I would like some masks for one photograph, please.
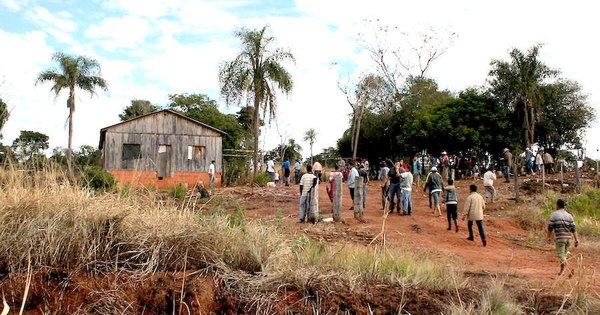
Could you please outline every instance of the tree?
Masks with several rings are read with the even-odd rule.
[[[538,59],[540,45],[536,45],[529,49],[526,54],[517,49],[513,49],[510,53],[510,61],[494,60],[491,63],[492,68],[489,74],[491,76],[490,83],[492,92],[500,101],[504,105],[511,109],[515,114],[518,121],[522,122],[524,129],[524,143],[530,148],[535,142],[535,131],[536,123],[540,116],[542,108],[541,88],[546,80],[554,78],[558,75],[558,71],[551,69]]]
[[[12,148],[14,155],[19,162],[23,163],[37,160],[41,158],[45,157],[43,151],[49,148],[49,137],[45,134],[33,131],[21,130],[19,136],[13,141]]]
[[[391,94],[383,78],[374,74],[367,74],[362,76],[358,83],[355,87],[348,85],[344,87],[340,86],[340,90],[346,95],[347,102],[352,107],[351,128],[351,141],[352,159],[356,160],[362,121],[367,111],[381,109],[381,104],[386,104],[386,98]]]
[[[161,107],[151,104],[150,101],[144,100],[135,99],[131,100],[131,104],[124,109],[122,114],[118,114],[121,121],[125,121],[136,117],[151,113],[159,110]]]
[[[309,142],[310,149],[311,155],[311,166],[313,163],[313,146],[316,140],[316,136],[317,134],[314,128],[311,128],[305,132],[303,140]]]
[[[258,145],[260,125],[260,112],[262,111],[264,118],[268,112],[270,119],[275,117],[277,106],[276,90],[279,90],[285,94],[289,94],[293,86],[291,74],[285,69],[282,63],[286,61],[294,61],[294,57],[289,51],[278,48],[272,48],[275,38],[266,34],[266,26],[259,30],[252,30],[242,29],[234,33],[242,43],[241,51],[233,61],[223,63],[220,67],[219,74],[219,79],[221,87],[221,93],[227,104],[239,104],[243,98],[249,104],[253,104],[254,110],[253,124],[254,144],[254,175],[258,168]]]
[[[8,119],[9,115],[9,111],[8,110],[7,105],[0,97],[0,139],[2,139],[2,135],[1,131],[4,125]]]
[[[556,82],[548,84],[541,87],[542,104],[542,114],[536,126],[536,141],[544,148],[554,152],[564,146],[573,149],[582,149],[582,131],[589,127],[595,118],[595,111],[587,102],[587,96],[582,93],[580,85],[577,82],[561,79]]]
[[[201,94],[171,94],[169,97],[170,103],[166,106],[172,110],[180,113],[188,117],[210,125],[227,133],[224,137],[223,147],[227,149],[235,149],[240,148],[242,142],[246,134],[244,127],[234,114],[225,114],[219,111],[216,101],[211,99],[207,95]]]
[[[58,52],[53,54],[52,61],[58,63],[58,69],[50,69],[42,71],[38,76],[36,84],[47,82],[53,83],[51,90],[57,98],[61,91],[65,89],[69,91],[69,96],[67,100],[67,106],[69,110],[68,121],[68,145],[66,155],[69,178],[73,179],[72,154],[73,118],[75,110],[75,92],[77,88],[89,92],[91,96],[95,95],[96,88],[99,88],[106,91],[107,87],[106,81],[100,76],[100,65],[96,60],[81,56],[73,56]]]

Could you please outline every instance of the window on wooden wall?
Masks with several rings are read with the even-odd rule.
[[[141,148],[140,144],[123,144],[122,153],[122,160],[124,161],[133,160],[141,158]]]
[[[188,152],[187,156],[188,160],[201,161],[205,148],[204,146],[188,146]]]

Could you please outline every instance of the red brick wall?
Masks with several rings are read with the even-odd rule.
[[[130,184],[137,187],[155,187],[159,189],[166,189],[181,184],[187,185],[190,190],[198,181],[202,181],[207,188],[209,184],[209,174],[206,172],[173,172],[171,177],[165,177],[161,180],[158,179],[156,172],[152,171],[118,170],[108,170],[115,178],[118,184]],[[221,173],[216,173],[214,186],[221,186]]]

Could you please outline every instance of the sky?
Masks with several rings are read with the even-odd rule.
[[[51,147],[67,147],[67,91],[55,98],[48,84],[35,85],[35,79],[40,72],[52,66],[51,55],[57,51],[94,58],[100,63],[110,91],[91,96],[82,92],[77,95],[74,122],[74,149],[85,144],[98,146],[100,129],[118,122],[118,116],[132,99],[144,99],[158,105],[166,105],[170,93],[202,93],[216,100],[223,111],[231,113],[238,111],[238,107],[225,105],[219,94],[218,69],[222,62],[232,60],[239,51],[239,43],[232,34],[242,27],[253,29],[268,25],[270,34],[277,38],[276,45],[290,50],[296,58],[296,63],[286,65],[294,80],[294,89],[289,96],[279,95],[277,116],[263,134],[261,147],[268,150],[274,148],[282,137],[296,139],[303,147],[304,156],[309,156],[309,145],[301,139],[308,128],[316,129],[315,154],[327,147],[334,146],[348,125],[351,109],[337,85],[376,69],[359,38],[367,38],[374,33],[373,21],[396,27],[395,33],[383,43],[390,46],[409,47],[418,34],[433,29],[444,42],[448,49],[432,66],[428,75],[437,81],[440,87],[456,93],[466,88],[485,86],[492,59],[508,60],[508,52],[514,48],[525,50],[538,43],[543,44],[540,57],[546,64],[561,71],[561,76],[579,82],[600,117],[600,94],[596,72],[600,69],[600,46],[595,39],[600,25],[594,1],[505,1],[447,0],[431,1],[278,0],[274,1],[240,0],[0,0],[0,97],[9,105],[10,117],[2,130],[4,144],[10,145],[22,129],[37,131],[49,135]],[[600,123],[596,121],[587,132],[585,147],[589,156],[600,158]],[[406,58],[412,58],[407,48]]]

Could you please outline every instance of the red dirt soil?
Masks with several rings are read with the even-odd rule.
[[[393,213],[386,218],[386,244],[397,244],[433,254],[433,260],[437,256],[449,256],[467,272],[478,274],[498,274],[521,280],[532,290],[547,290],[559,292],[571,289],[577,277],[556,277],[559,267],[559,262],[554,250],[554,245],[532,243],[528,241],[529,232],[522,229],[514,218],[508,217],[508,212],[519,211],[528,206],[528,201],[518,204],[508,199],[514,196],[514,183],[508,184],[499,179],[495,184],[498,195],[496,203],[488,204],[484,214],[484,225],[487,236],[487,247],[483,246],[475,226],[475,241],[469,241],[466,221],[460,220],[462,213],[462,203],[468,195],[468,186],[474,181],[462,180],[455,183],[459,193],[459,232],[445,230],[447,226],[446,212],[442,206],[442,217],[435,216],[429,206],[428,198],[421,188],[412,187],[413,211],[411,216],[404,216]],[[308,228],[307,224],[296,223],[298,219],[299,190],[297,185],[286,187],[280,184],[275,188],[254,188],[254,194],[250,195],[250,188],[245,188],[243,193],[239,188],[224,188],[219,194],[230,195],[239,200],[240,204],[245,207],[247,216],[261,219],[283,215],[287,225],[296,233],[313,233],[321,225],[336,225],[347,233],[346,241],[353,241],[368,244],[374,236],[381,232],[384,214],[381,203],[380,181],[372,181],[367,184],[367,201],[363,216],[367,223],[362,223],[353,218],[353,211],[348,210],[352,202],[345,184],[343,186],[343,197],[342,216],[344,223],[318,223],[315,228]],[[600,282],[596,274],[600,269],[600,251],[592,245],[582,241],[578,248],[571,248],[571,266],[577,265],[576,257],[582,257],[583,268],[577,268],[576,272],[584,272],[590,289],[600,293]],[[319,199],[320,217],[332,217],[332,205],[326,193],[325,184],[319,184]],[[337,236],[329,237],[317,234],[312,236],[326,241],[335,241]],[[483,191],[483,184],[478,181],[479,192]],[[540,237],[545,238],[545,233]]]

